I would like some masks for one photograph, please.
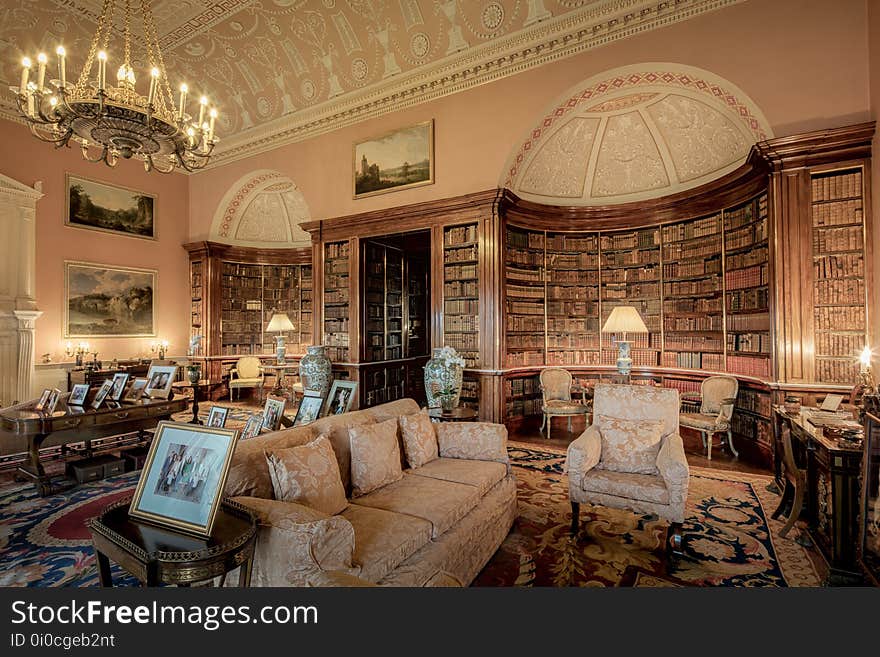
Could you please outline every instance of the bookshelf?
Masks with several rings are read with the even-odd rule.
[[[205,303],[204,286],[204,268],[205,262],[202,260],[193,260],[190,264],[191,288],[191,323],[190,338],[200,335],[204,336]]]
[[[546,294],[544,277],[545,239],[544,231],[537,231],[508,226],[506,231],[505,268],[506,348],[506,363],[508,367],[517,367],[543,364],[546,360],[546,313],[545,302]]]
[[[828,383],[852,383],[858,381],[858,357],[866,342],[867,318],[865,278],[865,238],[862,169],[857,167],[812,174],[810,181],[810,211],[812,232],[815,380]]]
[[[657,226],[633,231],[620,231],[599,234],[600,258],[600,327],[604,324],[615,306],[630,305],[637,309],[649,332],[629,336],[633,366],[655,367],[659,365],[662,346],[661,285],[661,232]],[[616,363],[618,350],[612,335],[602,334],[600,364],[611,365]]]
[[[300,274],[300,320],[298,325],[298,329],[300,350],[298,353],[305,353],[305,347],[313,344],[313,271],[311,265],[304,265],[299,268]]]
[[[263,278],[261,265],[230,262],[221,262],[221,299],[220,332],[221,355],[255,355],[262,353],[263,313]]]
[[[374,242],[364,242],[364,276],[363,280],[364,290],[364,342],[363,362],[373,362],[399,359],[403,357],[404,349],[404,323],[403,252],[397,248]]]
[[[479,317],[480,310],[479,291],[479,259],[478,224],[471,223],[457,226],[448,226],[443,228],[443,335],[444,345],[453,347],[464,358],[467,367],[478,367],[480,362]]]
[[[324,243],[323,327],[323,341],[328,357],[334,362],[348,362],[350,341],[349,336],[350,303],[349,268],[350,245],[348,241]]]
[[[663,324],[664,330],[662,366],[724,371],[724,307],[722,273],[722,214],[718,213],[707,217],[665,225],[662,229]]]

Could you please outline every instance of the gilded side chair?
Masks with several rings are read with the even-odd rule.
[[[257,388],[260,401],[262,401],[262,395],[265,376],[260,366],[260,359],[252,356],[239,357],[235,367],[230,370],[230,378],[229,382],[230,396],[231,401],[235,401],[234,391],[244,388]]]
[[[714,433],[726,433],[728,446],[734,457],[738,457],[738,453],[733,445],[731,424],[732,416],[738,391],[738,381],[734,376],[709,376],[701,383],[701,394],[699,412],[684,412],[680,414],[680,425],[700,432],[704,446],[707,450],[707,458],[711,460]]]
[[[561,416],[568,418],[568,431],[571,432],[572,427],[571,420],[574,416],[590,414],[590,408],[586,399],[586,394],[583,390],[581,402],[574,401],[571,396],[572,374],[563,368],[550,367],[543,370],[540,375],[540,387],[543,399],[542,404],[543,421],[541,427],[542,435],[546,426],[546,436],[550,439],[550,430],[553,417]]]

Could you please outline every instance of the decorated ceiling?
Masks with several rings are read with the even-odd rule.
[[[194,94],[205,94],[219,102],[218,134],[223,138],[216,161],[229,161],[404,107],[449,94],[617,39],[741,1],[726,0],[152,0],[153,13],[173,88],[185,80]],[[0,75],[4,89],[16,82],[22,54],[53,53],[58,43],[66,46],[69,71],[77,71],[87,53],[101,8],[101,0],[5,0],[0,5]],[[133,64],[144,94],[148,67],[141,52],[135,52]],[[7,90],[0,103],[0,110],[11,118],[12,95]],[[110,43],[109,70],[122,58]],[[132,34],[143,43],[139,18],[133,18]],[[142,0],[130,0],[136,12]]]

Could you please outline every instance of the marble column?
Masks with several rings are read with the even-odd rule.
[[[17,310],[13,313],[18,320],[18,338],[17,345],[18,359],[16,375],[17,379],[15,391],[17,401],[23,401],[29,399],[33,396],[33,383],[35,372],[35,348],[34,337],[36,320],[44,313],[34,310]]]

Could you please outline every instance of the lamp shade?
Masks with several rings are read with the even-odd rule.
[[[618,306],[613,308],[602,329],[602,333],[648,333],[648,329],[643,321],[636,308],[632,306]]]
[[[267,332],[277,332],[294,330],[294,326],[286,313],[274,313],[266,329]]]

